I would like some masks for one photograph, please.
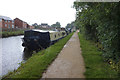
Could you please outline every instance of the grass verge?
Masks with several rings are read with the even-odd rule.
[[[80,41],[82,52],[82,56],[83,54],[85,64],[86,70],[85,74],[86,78],[118,78],[118,73],[109,66],[109,64],[107,64],[107,63],[103,61],[102,54],[102,52],[98,51],[98,49],[94,44],[92,41],[89,41],[84,38],[82,34],[78,33]]]
[[[22,30],[18,31],[12,31],[8,32],[10,31],[5,31],[0,33],[2,36],[1,35],[2,38],[7,37],[20,35],[24,34],[24,31]]]
[[[72,32],[71,34],[70,34],[64,38],[58,41],[58,42],[44,50],[41,51],[35,54],[30,58],[28,59],[26,63],[22,63],[20,67],[15,71],[10,73],[3,78],[36,78],[40,79],[42,76],[42,74],[52,62],[56,57],[62,49],[63,47],[66,43],[71,37],[73,34]]]

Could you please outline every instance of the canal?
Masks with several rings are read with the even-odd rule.
[[[15,70],[19,67],[21,62],[26,60],[24,60],[25,58],[24,47],[22,47],[22,39],[20,39],[24,37],[22,36],[13,36],[15,37],[1,38],[2,43],[1,41],[2,45],[1,54],[2,52],[1,57],[2,55],[2,74],[0,74],[0,76],[6,75],[6,74]]]

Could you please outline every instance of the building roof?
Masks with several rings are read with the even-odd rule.
[[[0,19],[8,20],[12,20],[10,17],[2,16],[0,14]]]
[[[42,26],[48,26],[48,24],[46,23],[41,23]]]
[[[28,23],[18,18],[13,19],[15,20],[18,19],[20,21],[27,24]]]
[[[18,19],[18,20],[23,22],[21,19],[17,18],[13,19],[15,20]]]

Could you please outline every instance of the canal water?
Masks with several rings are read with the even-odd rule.
[[[15,37],[2,38],[0,39],[2,42],[2,47],[1,51],[2,49],[1,53],[2,51],[1,57],[2,55],[2,74],[0,74],[0,76],[6,75],[6,74],[15,70],[19,67],[21,62],[24,61],[25,57],[24,55],[25,55],[24,51],[24,47],[22,45],[22,39],[20,39],[24,37],[22,36],[13,36]]]

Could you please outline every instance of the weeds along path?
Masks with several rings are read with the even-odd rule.
[[[60,53],[55,60],[48,68],[46,71],[45,73],[44,71],[42,78],[84,78],[86,77],[82,74],[86,71],[85,70],[83,58],[81,54],[80,44],[79,39],[77,32],[74,33],[74,34],[66,44]]]

